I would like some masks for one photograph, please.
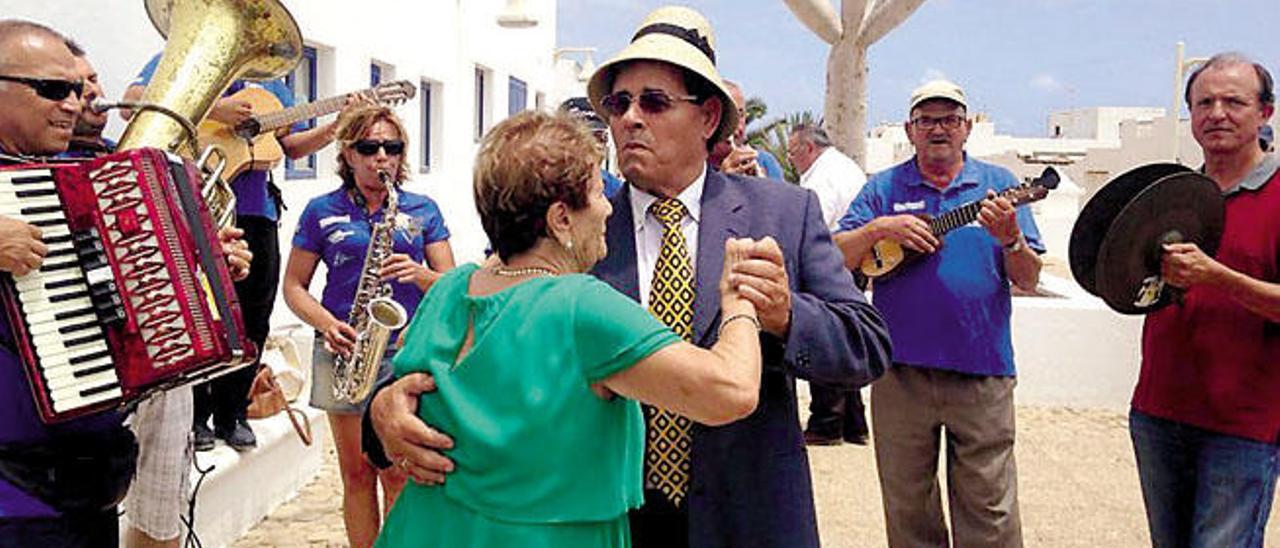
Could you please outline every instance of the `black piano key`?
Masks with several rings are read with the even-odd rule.
[[[73,372],[71,376],[79,378],[85,377],[114,369],[114,364],[105,364],[103,365],[97,366]]]
[[[48,245],[58,244],[72,242],[72,235],[68,233],[56,236],[46,237],[42,237],[42,242]]]
[[[110,351],[106,349],[84,355],[72,357],[68,360],[70,364],[75,365],[101,358],[110,356]]]
[[[62,212],[63,208],[59,205],[49,205],[47,206],[41,206],[29,207],[20,209],[20,212],[26,215],[36,215],[48,213]]]
[[[93,307],[88,307],[86,308],[82,308],[69,311],[59,312],[54,315],[54,320],[63,321],[95,312]]]
[[[49,290],[53,290],[80,285],[84,283],[83,279],[77,278],[66,279],[45,283],[44,287]]]
[[[89,290],[85,290],[64,294],[49,296],[49,302],[54,303],[82,298],[86,298],[90,296]]]
[[[53,183],[53,177],[49,174],[44,174],[42,175],[37,175],[14,177],[9,180],[10,183],[14,185],[21,185],[41,183]]]
[[[67,339],[63,344],[68,348],[97,341],[101,341],[105,338],[100,331],[89,335]]]
[[[15,194],[18,198],[28,198],[48,196],[53,195],[57,195],[57,192],[55,188],[44,188],[42,189],[29,189],[16,191]]]
[[[67,325],[59,328],[58,331],[65,334],[77,331],[91,327],[96,327],[99,323],[93,320],[91,320],[73,324]]]
[[[59,219],[55,218],[53,219],[48,219],[33,221],[29,223],[34,226],[43,228],[46,227],[65,226],[67,223],[66,219]]]
[[[88,397],[114,389],[119,387],[118,383],[110,383],[102,386],[84,390],[80,392],[81,397]]]

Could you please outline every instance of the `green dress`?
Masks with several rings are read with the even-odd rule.
[[[422,486],[411,481],[396,501],[378,540],[377,546],[574,548],[631,546],[626,511],[641,505],[644,423],[638,403],[622,398],[603,400],[590,390],[590,385],[630,366],[680,339],[630,299],[591,276],[581,274],[536,278],[488,296],[467,296],[468,280],[479,267],[465,264],[436,281],[408,328],[405,345],[393,360],[397,376],[420,371],[433,374],[438,389],[420,398],[420,418],[453,438],[456,446],[446,453],[457,465],[442,486]],[[473,346],[462,360],[456,360],[470,322],[474,327]]]

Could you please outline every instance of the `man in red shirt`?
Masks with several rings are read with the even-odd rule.
[[[1164,282],[1187,290],[1182,302],[1149,315],[1144,324],[1142,369],[1132,402],[1130,425],[1153,545],[1261,547],[1280,466],[1280,214],[1280,157],[1259,147],[1259,134],[1274,112],[1274,83],[1266,68],[1236,53],[1215,55],[1190,76],[1185,93],[1194,134],[1204,153],[1203,173],[1215,181],[1224,194],[1227,218],[1218,251],[1212,258],[1192,243],[1166,244],[1162,267]]]

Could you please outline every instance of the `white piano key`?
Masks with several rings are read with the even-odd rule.
[[[57,322],[64,321],[56,318],[59,314],[82,310],[92,313],[93,309],[93,303],[87,298],[81,298],[60,303],[59,307],[45,306],[43,309],[36,311],[29,309],[24,302],[24,311],[27,323],[29,328],[33,329],[37,326],[41,326],[53,323],[56,329]],[[85,316],[74,316],[80,318]]]
[[[46,380],[46,390],[51,391],[61,390],[81,386],[99,386],[105,384],[118,383],[119,379],[114,369],[112,369],[90,375],[81,377],[70,375],[64,375]]]
[[[47,360],[41,360],[41,371],[47,381],[70,376],[74,377],[76,373],[104,366],[111,366],[113,362],[110,356],[99,358],[78,364],[71,364],[66,354],[54,356]]]
[[[35,207],[42,207],[55,206],[61,208],[62,204],[57,196],[49,196],[27,197],[20,198],[13,194],[7,195],[0,194],[0,211],[12,214],[21,214],[22,209],[27,209]]]
[[[118,387],[110,390],[87,397],[80,397],[64,400],[53,400],[54,413],[60,413],[93,405],[122,397],[122,392]]]
[[[66,400],[73,398],[81,397],[83,392],[89,390],[96,388],[114,385],[118,385],[118,381],[111,379],[98,379],[94,382],[84,382],[48,391],[49,397],[53,401]]]

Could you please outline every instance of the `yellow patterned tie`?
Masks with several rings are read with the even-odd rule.
[[[652,203],[648,210],[664,227],[660,250],[655,266],[649,299],[649,309],[653,315],[687,341],[691,341],[694,297],[693,270],[688,248],[680,223],[687,212],[680,200],[665,198]],[[690,471],[691,425],[689,419],[667,410],[645,406],[647,445],[645,456],[645,488],[660,490],[676,506],[680,505],[686,494]]]

